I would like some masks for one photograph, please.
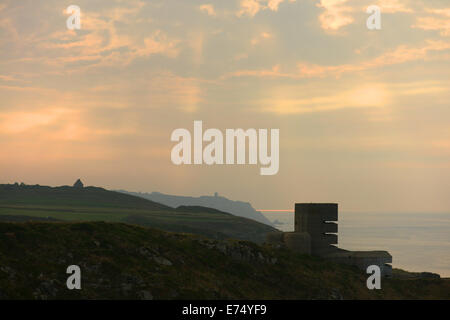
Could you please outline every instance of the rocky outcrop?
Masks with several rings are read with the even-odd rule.
[[[261,263],[268,264],[275,264],[277,261],[277,259],[265,253],[261,250],[252,244],[248,242],[242,241],[222,241],[204,240],[200,240],[199,243],[210,249],[218,250],[223,254],[235,260],[240,261]]]

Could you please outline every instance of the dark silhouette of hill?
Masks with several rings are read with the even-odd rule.
[[[199,236],[165,232],[158,230],[119,223],[90,222],[76,223],[48,223],[35,222],[31,223],[0,223],[0,299],[192,299],[399,299],[450,299],[450,279],[404,278],[408,273],[404,272],[402,278],[393,278],[382,279],[382,290],[368,290],[366,286],[367,274],[355,267],[333,263],[316,257],[298,254],[281,247],[261,246],[250,242],[232,240],[222,241],[212,240]],[[82,273],[82,290],[67,290],[66,281],[68,276],[65,271],[72,263],[80,266]]]
[[[138,197],[122,193],[110,191],[99,187],[72,187],[68,186],[54,187],[35,185],[18,185],[4,184],[0,186],[0,205],[4,206],[9,204],[36,205],[50,206],[54,205],[73,206],[98,207],[130,208],[137,209],[144,209],[154,211],[173,211],[171,207]]]
[[[175,210],[179,212],[197,212],[214,213],[229,215],[232,215],[229,213],[225,212],[215,209],[207,207],[199,206],[180,206],[175,209]]]
[[[0,185],[0,221],[52,221],[49,219],[55,219],[63,221],[98,221],[123,222],[151,227],[173,232],[194,233],[216,239],[234,238],[262,243],[265,239],[267,233],[277,231],[276,229],[253,220],[233,215],[229,213],[214,209],[200,206],[180,206],[176,209],[144,198],[96,187],[83,187],[81,181],[73,186],[53,187],[34,185]]]
[[[254,220],[268,225],[273,226],[271,222],[263,215],[252,207],[250,203],[239,201],[234,201],[218,195],[217,193],[213,196],[202,196],[198,197],[180,196],[164,194],[157,192],[148,193],[132,192],[121,190],[118,192],[121,192],[137,196],[173,207],[186,206],[200,206],[207,207],[230,213],[234,215]]]

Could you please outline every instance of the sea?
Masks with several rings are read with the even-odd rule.
[[[369,213],[339,212],[338,231],[338,247],[350,250],[387,250],[393,257],[392,267],[414,272],[430,272],[437,273],[444,277],[450,277],[450,213],[431,214],[427,213]],[[294,231],[294,213],[280,212],[262,212],[272,222],[276,222],[275,227],[283,231]]]

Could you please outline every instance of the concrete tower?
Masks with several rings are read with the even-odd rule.
[[[337,248],[333,245],[338,243],[338,239],[337,235],[338,229],[337,223],[335,223],[338,219],[338,205],[331,203],[295,203],[295,232],[308,233],[311,237],[311,254],[322,256],[334,252]]]
[[[367,267],[371,265],[376,265],[380,267],[382,275],[387,276],[392,275],[392,256],[386,251],[350,251],[339,248],[335,246],[338,242],[337,234],[338,230],[338,204],[330,203],[295,203],[295,232],[272,232],[267,235],[267,242],[278,246],[283,245],[292,250],[298,253],[316,255],[335,262],[352,265],[366,271]]]

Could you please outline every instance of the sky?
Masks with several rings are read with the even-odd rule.
[[[337,202],[341,210],[359,212],[450,212],[450,9],[448,0],[233,0],[226,1],[143,0],[2,0],[0,6],[0,183],[20,182],[45,185],[71,185],[79,177],[85,184],[115,189],[197,196],[216,192],[231,199],[249,201],[257,209],[293,209],[295,202]],[[223,132],[230,128],[279,129],[279,171],[275,176],[259,175],[259,165],[174,165],[171,160],[171,133],[179,127],[193,131],[194,120],[202,120],[204,128],[217,128]],[[370,4],[381,7],[381,30],[369,30],[366,25]],[[70,4],[81,8],[81,30],[69,30],[66,25]]]

